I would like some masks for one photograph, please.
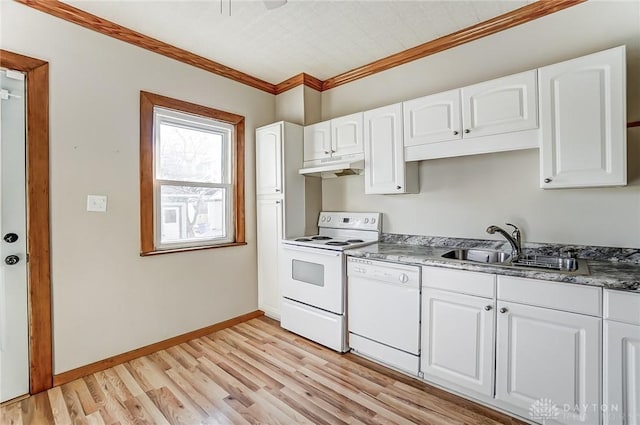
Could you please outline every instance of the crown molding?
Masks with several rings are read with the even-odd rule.
[[[458,46],[534,20],[587,1],[588,0],[539,0],[499,16],[373,62],[338,75],[323,81],[306,73],[301,73],[277,84],[273,84],[232,68],[132,30],[69,5],[58,0],[14,0],[20,3],[59,18],[176,60],[275,95],[279,94],[301,85],[320,91],[325,91]]]
[[[164,56],[196,67],[212,73],[275,95],[275,85],[245,73],[161,41],[84,11],[57,0],[14,0],[20,3],[64,20],[131,44]]]
[[[428,42],[354,69],[325,80],[322,84],[322,92],[369,76],[461,45],[505,30],[531,21],[587,1],[587,0],[540,0],[491,19],[471,26]]]

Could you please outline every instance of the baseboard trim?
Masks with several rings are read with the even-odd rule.
[[[189,341],[238,324],[264,315],[264,311],[257,310],[240,316],[180,335],[108,358],[58,374],[53,376],[53,386],[59,386],[77,379],[109,368],[143,356]]]

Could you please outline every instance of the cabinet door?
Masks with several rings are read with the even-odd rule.
[[[499,301],[498,305],[497,326],[496,399],[513,406],[509,409],[524,417],[539,421],[550,419],[563,424],[600,424],[601,350],[601,318]]]
[[[365,194],[403,193],[406,189],[405,184],[405,173],[404,150],[402,140],[402,104],[397,104],[372,110],[364,113],[364,134],[365,144],[364,148],[365,160]]]
[[[282,184],[282,128],[281,124],[275,124],[271,126],[259,128],[256,132],[256,191],[257,195],[269,195],[281,193],[283,189]]]
[[[536,70],[525,72],[469,86],[462,89],[462,101],[464,138],[484,136],[538,128],[538,107]]]
[[[640,425],[640,326],[633,325],[605,320],[604,336],[605,340],[604,358],[604,391],[603,408],[607,409],[603,413],[604,425]]]
[[[460,116],[460,90],[458,89],[403,102],[404,128],[404,146],[412,146],[460,139],[462,137]]]
[[[258,307],[271,317],[280,319],[280,311],[281,293],[278,269],[283,228],[282,200],[266,199],[258,199],[257,204],[257,245],[258,267]]]
[[[304,161],[320,160],[331,156],[331,125],[330,121],[326,121],[304,127],[304,142],[303,155]]]
[[[425,379],[429,380],[429,376],[438,378],[487,396],[493,396],[494,372],[494,331],[495,319],[494,300],[432,289],[424,289],[422,301],[422,331],[421,370],[425,375]]]
[[[363,153],[363,136],[362,132],[363,122],[363,112],[337,118],[331,120],[331,129],[332,133],[331,140],[331,150],[333,156],[340,156],[354,154]]]
[[[541,115],[542,138],[541,149],[541,188],[626,185],[626,106],[625,51],[623,46],[617,48],[545,67],[540,69]]]

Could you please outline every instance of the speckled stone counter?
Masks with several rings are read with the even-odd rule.
[[[454,248],[510,249],[500,241],[478,240],[447,238],[419,237],[400,235],[383,235],[382,242],[360,248],[347,250],[347,255],[357,257],[409,264],[433,266],[519,277],[603,287],[610,289],[632,291],[640,293],[640,256],[639,250],[596,247],[567,247],[558,245],[526,244],[524,248],[525,253],[556,253],[569,248],[577,252],[579,258],[586,259],[590,274],[574,274],[537,269],[497,265],[442,258],[442,254]]]

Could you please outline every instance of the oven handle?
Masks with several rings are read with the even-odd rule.
[[[312,248],[299,246],[295,245],[291,245],[284,243],[282,248],[286,250],[299,251],[315,255],[316,254],[334,257],[338,257],[342,255],[342,251],[327,250],[319,248]]]

